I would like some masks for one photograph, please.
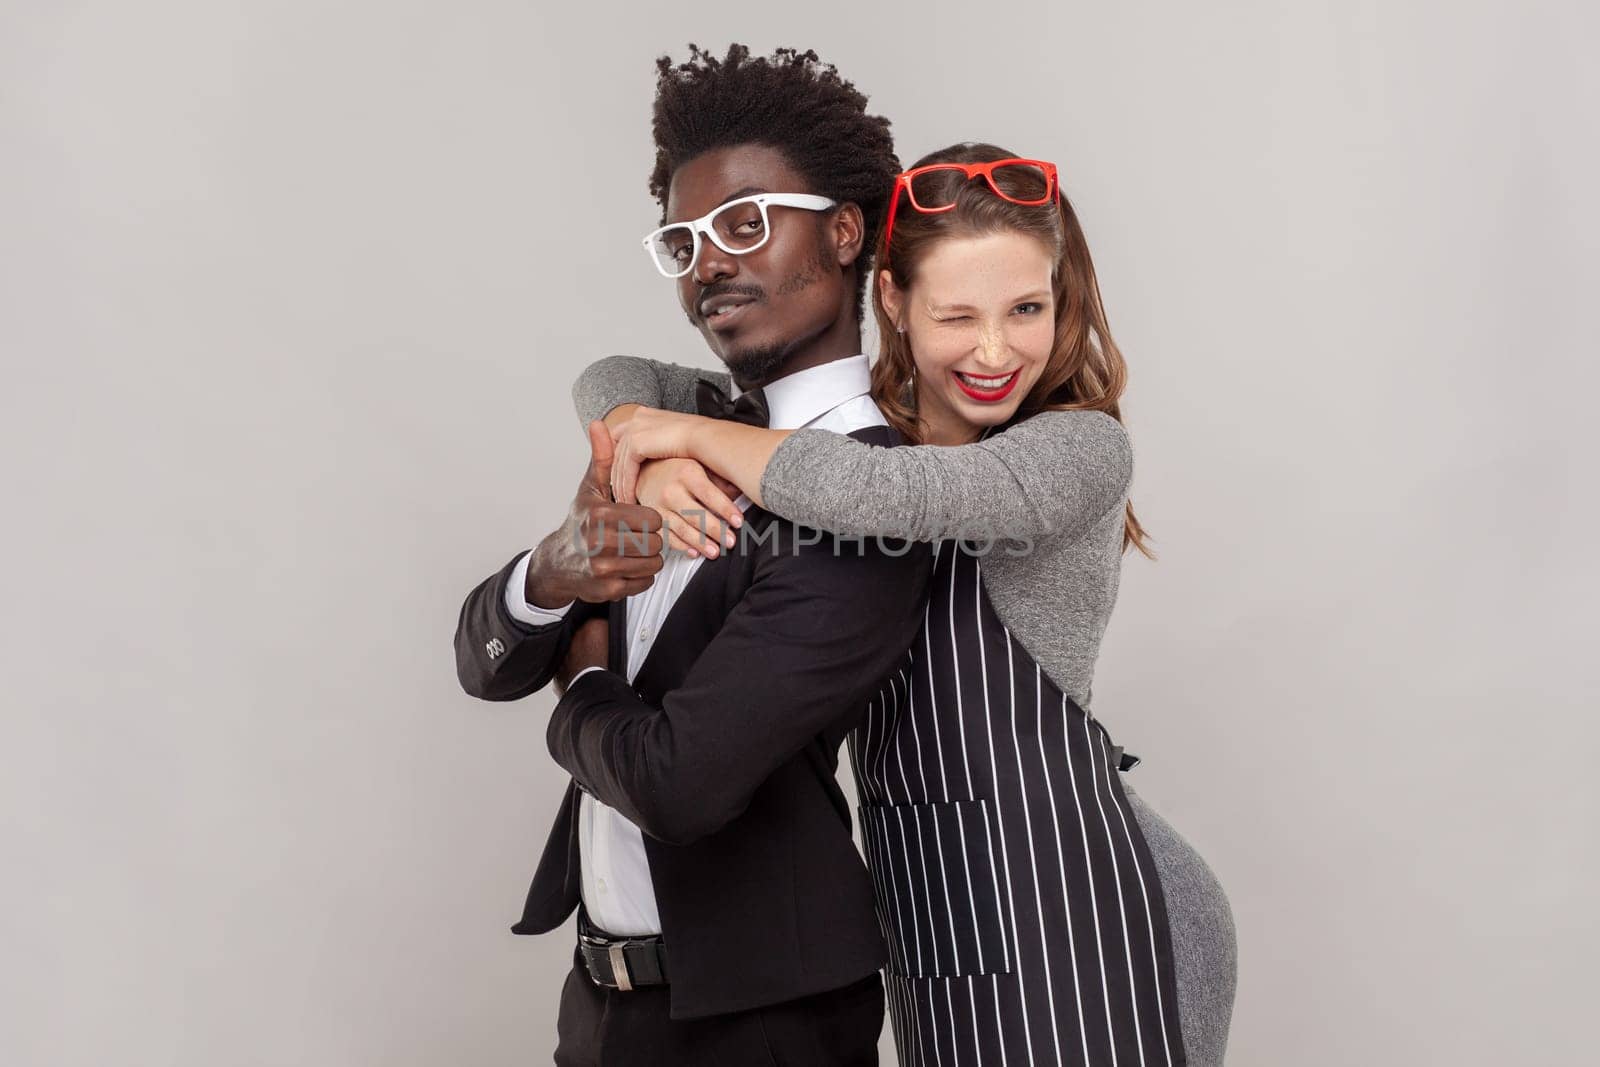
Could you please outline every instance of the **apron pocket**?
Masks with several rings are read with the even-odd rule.
[[[875,883],[890,946],[889,973],[905,977],[953,977],[1011,972],[1012,948],[1000,894],[1001,871],[993,856],[999,842],[986,799],[888,806],[870,805],[860,808],[865,848]]]

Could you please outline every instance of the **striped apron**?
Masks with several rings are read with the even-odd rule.
[[[1179,1024],[1171,942],[1156,869],[1116,773],[1120,753],[1102,725],[1056,687],[997,617],[984,591],[977,548],[949,540],[938,545],[925,626],[897,672],[889,678],[848,745],[858,788],[862,834],[889,951],[885,990],[901,1065],[936,1067],[1053,1064],[1177,1067],[1186,1063]]]

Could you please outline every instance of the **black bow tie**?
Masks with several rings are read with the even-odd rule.
[[[763,390],[759,388],[742,393],[736,400],[731,400],[715,383],[701,378],[696,385],[696,409],[700,415],[713,418],[726,419],[764,428],[769,425],[769,410]]]

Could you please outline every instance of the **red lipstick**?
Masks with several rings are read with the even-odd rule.
[[[953,379],[961,390],[972,399],[982,402],[991,403],[1004,399],[1015,387],[1020,378],[1020,369],[1015,371],[996,388],[988,390],[976,388],[967,382],[955,371],[951,372]]]

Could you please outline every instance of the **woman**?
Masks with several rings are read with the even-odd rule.
[[[873,371],[873,395],[888,421],[917,447],[877,448],[822,430],[779,431],[690,415],[699,378],[729,389],[726,375],[616,356],[589,367],[573,391],[584,420],[607,416],[617,435],[616,494],[661,508],[675,549],[716,554],[724,523],[740,524],[730,492],[804,525],[848,535],[897,535],[938,543],[924,629],[850,741],[865,845],[890,946],[887,992],[902,1064],[1221,1064],[1236,984],[1234,934],[1229,904],[1206,864],[1115,772],[1132,766],[1089,710],[1093,667],[1117,590],[1122,551],[1145,540],[1126,498],[1132,457],[1118,414],[1126,367],[1110,336],[1083,233],[1049,163],[1018,160],[994,146],[965,144],[930,155],[900,177],[878,253],[874,307],[884,345]],[[695,507],[717,516],[703,535]]]

